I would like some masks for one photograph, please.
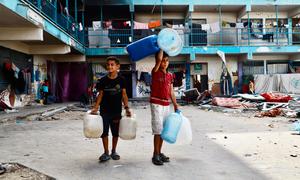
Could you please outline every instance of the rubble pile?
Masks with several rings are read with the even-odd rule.
[[[216,111],[227,113],[229,112],[236,113],[243,113],[250,112],[257,117],[269,117],[284,116],[290,118],[296,118],[300,117],[300,97],[296,95],[292,94],[293,95],[287,94],[274,92],[270,92],[258,94],[238,94],[230,96],[216,96],[214,97],[209,94],[207,90],[202,93],[198,93],[196,89],[193,89],[186,92],[182,98],[182,100],[189,104],[194,104],[198,105],[200,109]]]

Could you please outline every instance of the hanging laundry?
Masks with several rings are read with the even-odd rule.
[[[105,24],[105,28],[110,29],[112,29],[112,21],[108,20],[110,21],[105,21],[104,26]]]
[[[126,23],[130,28],[131,26],[131,21],[126,21]]]
[[[93,26],[93,29],[94,31],[100,29],[101,29],[101,21],[94,21],[92,22]]]
[[[15,71],[16,71],[16,67],[14,63],[11,63],[11,69]]]
[[[148,23],[148,25],[149,29],[156,28],[156,27],[160,27],[161,25],[161,24],[160,20],[156,20],[158,21],[153,21]]]
[[[150,29],[148,27],[148,23],[144,23],[136,22],[135,20],[134,25],[134,29]]]
[[[184,28],[183,24],[178,24],[180,25],[172,25],[172,28],[177,29],[184,29]]]
[[[143,73],[141,71],[137,71],[137,80],[139,81],[141,77],[141,73]]]
[[[247,23],[249,22],[244,22],[243,25],[245,27],[247,27],[249,23],[249,27],[251,28],[252,26],[252,22]]]
[[[14,74],[15,78],[19,79],[17,78],[19,78],[18,75],[20,71],[20,70],[17,66],[14,72],[16,72]]]
[[[226,63],[225,54],[223,51],[217,50],[217,53],[220,57],[225,65],[226,67]]]
[[[21,95],[25,90],[25,80],[24,75],[22,71],[19,71],[18,75],[18,79],[16,81],[16,88]]]
[[[83,29],[82,23],[80,21],[79,26],[79,31],[82,31]]]
[[[220,31],[221,30],[220,27],[220,22],[216,22],[211,24],[210,25],[211,31],[212,33],[216,33]]]
[[[68,7],[65,7],[64,10],[66,15],[69,16],[69,14]]]
[[[58,0],[59,5],[60,9],[60,13],[63,13],[64,9],[62,3],[61,4],[60,0]]]
[[[126,26],[128,25],[125,26],[123,21],[112,21],[112,28],[115,29],[126,29],[127,27]]]
[[[244,23],[236,23],[236,28],[240,29],[244,28]]]
[[[172,75],[174,76],[173,80],[174,78],[173,86],[176,87],[181,87],[183,85],[182,81],[184,76],[183,72],[176,72]]]
[[[37,69],[35,72],[35,81],[40,81],[40,71]]]
[[[206,31],[210,31],[210,25],[208,24],[202,24],[201,27],[202,30]]]
[[[236,27],[236,23],[229,23],[230,27]]]
[[[74,31],[76,30],[76,24],[74,23],[72,23],[72,28],[71,26],[73,32]]]
[[[173,28],[173,25],[169,24],[170,23],[165,23],[165,26],[169,28]]]

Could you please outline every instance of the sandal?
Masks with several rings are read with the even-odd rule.
[[[161,160],[164,162],[170,162],[169,157],[166,156],[162,153],[159,154]]]
[[[108,154],[104,153],[99,157],[99,161],[102,162],[108,161],[110,158],[110,156]]]
[[[164,164],[165,163],[161,160],[160,155],[154,155],[152,158],[152,163],[156,165],[160,166]]]
[[[113,160],[119,160],[120,158],[121,157],[117,154],[119,153],[113,152],[112,151],[111,155],[110,155]]]

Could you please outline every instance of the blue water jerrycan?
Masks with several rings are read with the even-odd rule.
[[[152,35],[141,39],[128,45],[126,48],[131,60],[134,61],[138,61],[150,55],[154,54],[160,50],[157,44],[157,35]]]
[[[165,141],[172,144],[176,142],[177,136],[181,126],[182,122],[182,117],[180,114],[180,112],[176,112],[168,115],[165,119],[163,125],[163,129],[161,134],[161,138]]]
[[[165,28],[159,32],[157,40],[158,46],[170,56],[174,56],[178,55],[181,51],[183,47],[183,43],[181,38],[177,32],[176,30],[169,28]]]

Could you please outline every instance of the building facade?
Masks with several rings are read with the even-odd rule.
[[[247,92],[246,88],[253,75],[281,74],[297,72],[300,56],[300,0],[247,0],[243,1],[233,0],[220,0],[203,1],[189,0],[185,1],[173,0],[105,0],[101,1],[89,0],[0,0],[0,27],[0,46],[32,56],[33,72],[42,65],[48,69],[43,71],[54,82],[53,91],[60,89],[56,94],[64,100],[72,99],[70,93],[73,88],[81,85],[85,88],[90,84],[95,82],[105,74],[105,57],[112,55],[118,56],[121,61],[121,72],[128,82],[127,90],[130,97],[142,97],[149,96],[150,90],[150,71],[154,64],[154,57],[150,56],[135,63],[130,60],[126,49],[127,45],[149,35],[158,34],[161,29],[168,27],[177,30],[185,46],[177,57],[170,57],[170,65],[169,69],[175,76],[174,86],[179,97],[185,89],[196,88],[201,92],[205,90],[219,91],[223,86],[224,64],[230,79],[230,86],[238,86],[239,92]],[[83,75],[87,80],[75,78]]]

